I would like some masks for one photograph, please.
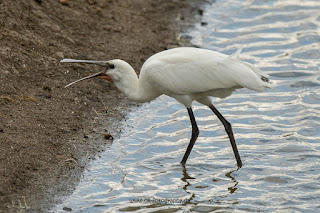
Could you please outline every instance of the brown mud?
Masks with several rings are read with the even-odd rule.
[[[177,35],[184,23],[189,23],[193,16],[202,14],[198,1],[176,0],[172,1],[160,0],[21,0],[17,1],[7,0],[0,0],[0,197],[0,212],[45,212],[63,196],[70,194],[78,182],[85,165],[111,142],[109,133],[117,130],[118,124],[132,104],[111,84],[101,79],[93,79],[79,83],[69,88],[64,88],[65,85],[83,76],[100,71],[100,67],[84,65],[60,65],[59,61],[64,58],[107,60],[117,58],[127,60],[137,71],[147,58],[157,52],[173,47],[182,45]],[[95,131],[97,114],[103,114],[108,121],[108,125]],[[98,139],[88,141],[88,137],[95,137]]]

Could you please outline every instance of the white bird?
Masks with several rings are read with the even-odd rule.
[[[98,76],[109,76],[112,80],[117,88],[131,100],[139,103],[148,102],[164,94],[175,99],[187,108],[191,123],[192,129],[192,133],[190,141],[181,163],[185,165],[193,146],[199,134],[199,130],[192,110],[192,102],[196,101],[207,106],[213,111],[223,124],[229,137],[238,166],[241,167],[242,163],[235,141],[231,125],[219,112],[213,105],[210,96],[222,98],[229,96],[235,90],[241,88],[246,88],[257,91],[263,91],[267,88],[271,88],[271,84],[266,74],[251,64],[238,60],[238,56],[241,51],[241,47],[236,53],[231,56],[214,51],[205,49],[189,47],[180,47],[160,52],[148,58],[142,67],[138,77],[132,66],[123,60],[117,59],[106,61],[77,60],[71,59],[63,59],[61,62],[91,63],[105,66],[106,70],[83,78],[69,84],[66,87],[82,80]]]

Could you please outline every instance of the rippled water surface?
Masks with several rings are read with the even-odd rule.
[[[320,212],[320,84],[319,80],[320,50],[320,1],[303,0],[299,1],[289,0],[218,0],[205,9],[202,22],[188,33],[193,37],[192,42],[200,46],[229,54],[244,46],[241,59],[254,64],[269,74],[275,88],[262,93],[242,89],[225,99],[214,99],[215,105],[220,111],[233,125],[238,148],[244,164],[242,168],[237,170],[236,163],[226,134],[223,127],[213,113],[204,106],[194,104],[194,111],[200,130],[200,135],[184,169],[179,163],[188,144],[191,131],[189,119],[186,109],[171,98],[161,97],[155,101],[133,110],[126,120],[127,129],[98,160],[93,162],[75,192],[56,208],[56,212],[63,212],[63,207],[71,208],[75,212],[213,212],[247,212],[272,211],[285,212]]]

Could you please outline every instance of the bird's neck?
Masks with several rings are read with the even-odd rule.
[[[123,76],[122,77],[120,81],[116,81],[114,82],[117,88],[125,95],[131,100],[137,102],[141,103],[148,102],[154,99],[160,95],[162,95],[151,87],[153,86],[151,85],[142,79],[139,79],[133,68],[131,72],[127,73]]]

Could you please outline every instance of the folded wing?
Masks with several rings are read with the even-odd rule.
[[[262,91],[271,86],[267,79],[267,75],[263,74],[259,69],[248,63],[240,61],[236,57],[226,55],[215,51],[193,48],[177,48],[162,52],[151,57],[146,61],[141,70],[140,78],[147,78],[148,82],[152,82],[153,86],[166,93],[179,95],[206,92],[218,89],[227,89],[237,87],[243,87],[258,91]]]

